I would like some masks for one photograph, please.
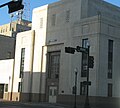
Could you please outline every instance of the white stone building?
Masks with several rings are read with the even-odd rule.
[[[3,99],[11,100],[12,94],[13,85],[14,65],[15,49],[15,38],[17,33],[29,30],[31,29],[31,25],[30,27],[31,22],[30,21],[22,20],[20,21],[16,21],[3,25],[0,26],[0,71],[1,69],[0,74],[0,98],[5,98]]]
[[[85,99],[86,91],[86,85],[82,82],[86,81],[86,55],[76,51],[73,55],[65,53],[65,47],[72,47],[76,48],[76,46],[87,47],[88,40],[90,44],[90,56],[94,56],[94,68],[90,69],[89,78],[91,82],[91,86],[89,86],[89,95],[92,100],[90,102],[92,103],[99,100],[98,97],[106,97],[102,100],[108,99],[107,97],[120,97],[120,85],[119,75],[120,65],[119,67],[120,61],[119,53],[120,45],[120,25],[119,21],[120,17],[120,8],[107,3],[101,0],[61,0],[61,1],[48,5],[37,8],[33,10],[32,25],[32,30],[30,31],[19,33],[17,37],[16,44],[15,62],[14,75],[13,89],[12,94],[12,100],[20,101],[45,101],[53,103],[57,102],[64,103],[72,103],[74,99],[73,88],[75,85],[75,74],[74,69],[78,67],[77,82],[77,100],[79,104],[84,103]]]

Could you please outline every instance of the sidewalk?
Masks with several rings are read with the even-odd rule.
[[[25,106],[29,107],[29,106],[33,108],[74,108],[74,104],[70,105],[66,104],[52,103],[44,102],[20,102],[16,101],[18,102],[14,101],[7,101],[0,99],[0,103],[1,102],[0,104],[14,105],[15,106]],[[97,104],[91,105],[93,104],[90,104],[90,108],[120,108],[120,107],[119,107],[115,105],[114,106],[106,104],[107,105],[102,104],[104,105],[99,104],[95,105]],[[78,105],[77,103],[76,108],[84,108],[84,105]]]
[[[22,104],[26,105],[39,106],[43,106],[44,107],[48,106],[52,108],[74,108],[68,105],[61,104],[57,103],[52,103],[44,102],[36,103],[32,102],[29,102],[25,103]]]
[[[8,101],[1,99],[0,98],[0,102],[5,103],[12,105],[18,105],[29,106],[33,106],[34,108],[37,107],[44,107],[49,108],[47,107],[52,108],[74,108],[74,105],[70,105],[57,103],[53,103],[43,102],[24,102],[12,101]],[[84,108],[84,106],[76,105],[77,107],[75,108]],[[92,108],[92,107],[91,106],[91,108]]]

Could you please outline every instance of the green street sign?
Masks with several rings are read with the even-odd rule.
[[[77,52],[88,53],[88,48],[85,48],[78,46],[77,45],[76,50]]]

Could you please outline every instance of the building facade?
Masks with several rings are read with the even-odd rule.
[[[14,75],[13,87],[12,96],[12,100],[19,101],[22,96],[23,96],[25,97],[21,99],[24,99],[29,97],[29,93],[31,93],[31,79],[33,64],[33,54],[34,50],[33,52],[34,44],[34,31],[30,30],[32,31],[28,31],[24,32],[18,34],[16,40],[16,45],[15,58]],[[22,95],[21,93],[22,91]]]
[[[91,102],[96,101],[97,97],[120,97],[120,92],[119,94],[120,87],[118,86],[120,82],[119,77],[119,66],[120,62],[119,58],[120,40],[119,36],[120,30],[119,22],[120,16],[120,8],[107,3],[101,0],[61,0],[61,1],[48,5],[37,8],[33,10],[32,25],[32,30],[30,31],[19,33],[17,36],[16,44],[15,61],[14,76],[12,96],[12,100],[17,101],[46,101],[52,103],[60,102],[61,103],[73,103],[74,97],[75,78],[75,74],[74,69],[76,68],[78,69],[77,80],[77,99],[78,103],[84,103],[86,94],[86,86],[83,82],[87,80],[86,71],[86,66],[87,62],[86,54],[80,52],[76,52],[73,55],[65,53],[65,47],[72,47],[76,48],[78,46],[86,48],[89,40],[90,46],[90,56],[94,56],[94,67],[89,70],[89,79],[91,82],[91,86],[89,86],[89,94],[90,98],[92,98]]]
[[[5,98],[6,93],[9,91],[11,91],[12,79],[13,79],[12,74],[13,76],[14,61],[14,54],[15,48],[14,50],[15,46],[14,48],[15,43],[15,39],[11,37],[7,37],[2,35],[0,35],[0,98],[10,99],[8,98],[10,97]]]
[[[15,39],[11,37],[7,37],[3,35],[0,35],[0,47],[1,45],[0,50],[0,60],[10,59],[14,59],[15,43]]]
[[[17,33],[29,30],[31,29],[31,25],[30,27],[31,22],[30,21],[22,20],[18,20],[20,21],[16,21],[0,26],[0,67],[1,65],[0,70],[1,70],[0,73],[1,78],[0,83],[0,98],[3,98],[7,100],[12,100],[13,83],[14,70],[14,66],[15,50],[15,42],[16,44],[15,40]]]
[[[6,24],[0,26],[0,34],[3,35],[12,37],[16,37],[16,34],[20,32],[27,31],[31,29],[31,22],[26,20],[22,20],[24,19],[20,20],[12,21],[10,23]]]
[[[31,29],[30,23],[31,23],[30,21],[22,20],[20,21],[15,21],[8,24],[7,24],[0,26],[0,67],[1,65],[0,70],[1,70],[0,73],[1,78],[0,83],[0,98],[3,98],[7,100],[12,100],[13,82],[14,70],[14,66],[15,50],[15,42],[16,44],[15,40],[17,33],[20,32],[26,31]]]

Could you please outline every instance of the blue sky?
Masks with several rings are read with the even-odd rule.
[[[32,16],[32,12],[33,8],[34,8],[47,4],[52,3],[60,0],[30,0],[30,11],[31,9],[30,13]],[[10,20],[10,15],[8,13],[8,7],[6,6],[7,7],[0,8],[0,25],[2,25],[10,22],[11,18]],[[120,6],[120,0],[104,0],[108,2],[109,2],[118,6]],[[12,0],[0,0],[0,5],[10,1]],[[29,1],[27,0],[26,0],[24,1]]]

